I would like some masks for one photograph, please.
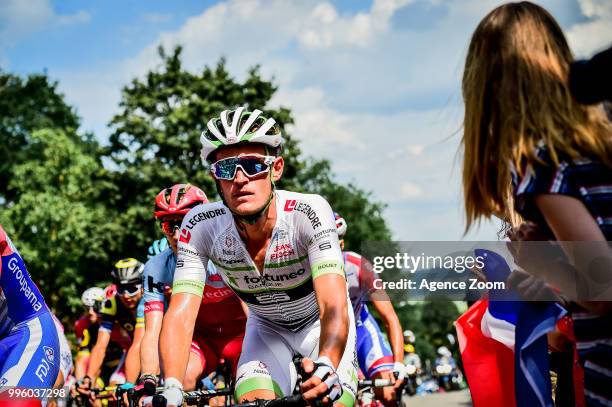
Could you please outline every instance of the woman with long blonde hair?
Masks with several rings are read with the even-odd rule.
[[[573,57],[561,28],[546,10],[530,2],[505,4],[493,10],[480,22],[471,39],[466,60],[462,86],[465,109],[463,147],[463,187],[466,217],[466,231],[483,218],[495,216],[508,222],[515,210],[526,220],[534,223],[554,240],[600,242],[591,244],[590,249],[596,248],[598,256],[611,257],[607,241],[612,239],[612,128],[601,105],[581,106],[571,95],[568,82],[569,70]],[[588,301],[583,298],[579,305],[585,306],[574,313],[576,337],[582,362],[585,367],[585,392],[588,404],[612,403],[611,387],[601,383],[612,383],[612,303]],[[594,253],[579,253],[562,244],[566,256],[576,269]],[[572,291],[571,285],[558,281],[560,290]],[[548,275],[547,281],[554,284],[554,278]],[[572,295],[578,295],[575,286]]]

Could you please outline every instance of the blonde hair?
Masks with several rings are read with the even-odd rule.
[[[466,216],[466,233],[476,220],[494,215],[506,220],[511,217],[512,193],[510,165],[514,166],[520,176],[524,175],[525,164],[540,161],[536,155],[536,148],[540,142],[547,147],[554,163],[558,165],[560,156],[567,158],[590,157],[612,167],[612,128],[600,106],[584,106],[577,103],[571,95],[568,82],[569,68],[573,58],[561,28],[545,9],[530,2],[505,4],[493,10],[480,22],[471,39],[466,60],[462,84],[462,90],[465,107],[463,145],[463,188]]]

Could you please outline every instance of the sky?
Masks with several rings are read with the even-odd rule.
[[[183,45],[184,66],[196,72],[225,56],[230,73],[238,79],[244,78],[249,68],[259,63],[264,78],[273,80],[279,89],[269,105],[291,108],[296,123],[287,130],[298,140],[305,155],[329,159],[339,182],[352,182],[372,194],[373,199],[387,204],[384,214],[396,240],[497,240],[498,222],[484,222],[464,236],[464,221],[460,184],[461,158],[458,152],[461,133],[462,107],[460,84],[467,46],[472,33],[481,18],[502,2],[491,0],[342,0],[338,1],[306,0],[142,1],[126,0],[3,0],[0,4],[0,69],[21,74],[47,72],[82,118],[82,131],[91,131],[104,143],[110,133],[107,124],[118,109],[121,87],[159,65],[157,46]],[[612,0],[545,0],[536,2],[549,10],[562,26],[577,57],[587,57],[612,43]]]

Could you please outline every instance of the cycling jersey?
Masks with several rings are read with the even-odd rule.
[[[133,337],[135,328],[144,327],[144,295],[140,300],[135,309],[130,309],[126,307],[116,294],[104,300],[100,312],[102,321],[99,329],[107,332],[112,333],[113,329],[117,324],[127,332],[131,340]]]
[[[178,246],[178,260],[172,293],[187,292],[202,296],[207,264],[209,260],[214,263],[225,282],[248,306],[252,313],[276,325],[296,332],[319,319],[319,311],[313,287],[313,279],[328,273],[344,275],[342,258],[333,214],[329,205],[322,197],[279,190],[276,194],[276,222],[265,257],[264,268],[260,274],[239,235],[231,211],[221,202],[203,204],[191,210],[183,220]]]
[[[75,334],[77,341],[77,345],[78,353],[83,354],[89,354],[96,342],[100,325],[97,323],[91,324],[89,316],[85,315],[75,322]],[[131,343],[130,337],[122,328],[117,325],[112,329],[109,345],[106,352],[104,365],[111,366],[116,366],[123,355],[123,351],[128,349]]]
[[[63,380],[66,381],[73,370],[73,364],[71,351],[70,346],[65,336],[63,326],[59,320],[52,314],[55,325],[57,329],[60,349],[59,353],[60,363],[60,371],[63,376]]]
[[[242,346],[246,321],[246,316],[239,299],[232,290],[227,287],[211,262],[208,262],[205,289],[197,318],[191,347],[191,351],[199,356],[204,376],[216,368],[218,360],[222,358],[229,362],[232,370],[236,369]],[[144,312],[163,311],[167,309],[166,293],[173,280],[176,264],[176,256],[172,248],[168,248],[150,259],[145,265],[144,276],[145,285],[144,302]]]
[[[209,333],[218,334],[223,332],[228,333],[236,331],[243,332],[246,319],[243,309],[239,300],[232,290],[228,288],[217,271],[213,263],[209,262],[207,267],[205,287],[195,329],[205,335]],[[144,301],[144,313],[157,310],[164,311],[167,307],[167,298],[165,293],[172,284],[176,266],[176,256],[171,247],[153,257],[145,264],[144,277],[145,284]]]
[[[374,318],[369,312],[366,302],[374,289],[373,284],[374,276],[370,262],[357,253],[351,252],[344,252],[344,257],[348,291],[355,315],[357,330],[357,355],[360,367],[366,378],[371,378],[378,373],[393,370],[394,364],[393,354],[387,341],[384,337],[378,324]]]
[[[31,278],[19,253],[0,225],[0,293],[0,317],[0,326],[4,332],[0,339],[0,387],[7,386],[50,388],[54,383],[58,374],[60,362],[60,355],[57,329],[41,294]]]
[[[371,263],[355,252],[348,252],[343,252],[345,270],[349,295],[354,312],[356,322],[359,324],[361,320],[362,310],[369,298],[370,293],[374,292],[373,282],[374,278]]]
[[[173,287],[173,294],[184,292],[202,296],[208,261],[214,264],[225,282],[250,308],[247,324],[244,345],[237,372],[236,397],[256,389],[269,389],[280,395],[290,395],[295,383],[295,374],[288,375],[293,355],[297,354],[317,359],[320,330],[319,310],[313,284],[314,279],[330,273],[344,276],[342,257],[333,213],[328,203],[320,196],[277,190],[276,195],[276,221],[265,256],[263,268],[260,273],[242,241],[230,210],[221,202],[202,204],[191,210],[183,220],[179,239],[177,265]],[[356,392],[355,330],[352,313],[349,313],[349,330],[346,347],[336,370],[344,390],[341,402],[347,406],[352,406]],[[341,293],[349,304],[348,292]]]

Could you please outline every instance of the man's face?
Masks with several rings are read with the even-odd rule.
[[[226,203],[233,212],[242,215],[249,215],[255,213],[263,207],[269,199],[272,189],[272,184],[270,178],[272,172],[272,179],[276,181],[281,177],[284,164],[282,157],[277,157],[269,171],[252,177],[248,177],[241,168],[237,168],[235,176],[233,180],[219,180],[220,186],[222,192]],[[231,157],[235,157],[243,155],[266,155],[265,147],[254,144],[252,145],[244,145],[224,148],[217,153],[215,157],[216,161]]]
[[[173,215],[171,216],[167,216],[160,219],[160,223],[162,224],[162,230],[168,242],[172,249],[176,254],[177,250],[177,246],[180,232],[180,225],[183,219],[184,215]]]
[[[117,286],[117,294],[120,300],[126,308],[131,309],[135,308],[143,295],[142,284],[130,284],[125,286]]]

